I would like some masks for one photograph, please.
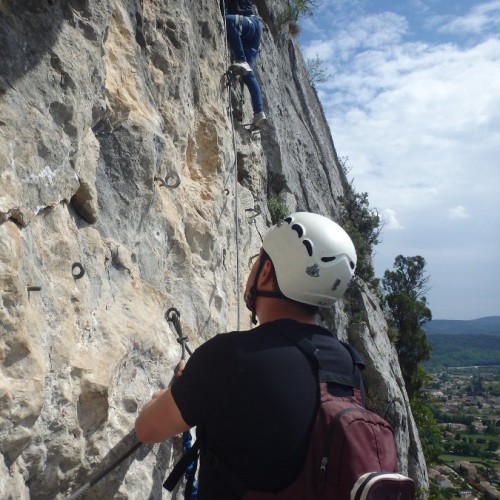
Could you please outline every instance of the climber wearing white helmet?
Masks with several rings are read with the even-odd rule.
[[[319,307],[329,307],[342,297],[354,273],[356,262],[356,253],[351,239],[339,225],[327,218],[316,214],[299,212],[290,215],[271,228],[265,235],[261,251],[249,275],[245,292],[245,300],[254,321],[259,320],[259,326],[248,331],[220,334],[209,340],[195,351],[172,388],[161,391],[143,408],[136,422],[136,433],[139,440],[145,442],[160,442],[196,425],[200,444],[200,467],[198,481],[198,499],[232,500],[242,498],[241,488],[261,492],[278,492],[291,483],[300,471],[304,461],[319,400],[316,374],[303,354],[285,335],[308,339],[318,349],[335,359],[336,365],[349,374],[353,372],[353,358],[328,330],[317,324],[316,315]],[[353,389],[339,386],[337,390],[350,396]]]
[[[331,306],[342,297],[353,275],[356,264],[356,253],[351,239],[339,225],[327,218],[313,213],[299,212],[287,217],[271,228],[265,235],[260,258],[255,264],[255,277],[250,276],[245,294],[247,306],[255,316],[255,297],[262,296],[290,299],[299,303],[322,307]],[[257,286],[258,277],[268,257],[274,267],[277,284],[272,291],[260,291]],[[311,312],[316,310],[309,308],[304,308]]]

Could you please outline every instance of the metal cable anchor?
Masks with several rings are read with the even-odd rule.
[[[177,341],[182,347],[182,352],[181,359],[184,360],[186,351],[191,357],[192,352],[188,345],[187,346],[188,338],[183,335],[182,328],[180,322],[180,313],[175,307],[171,307],[166,311],[165,316],[166,320],[173,323],[175,329],[178,336]]]

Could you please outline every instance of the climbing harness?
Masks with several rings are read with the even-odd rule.
[[[192,356],[192,352],[187,344],[188,338],[183,335],[182,328],[180,322],[180,312],[174,307],[170,307],[164,315],[168,322],[172,322],[177,334],[177,340],[182,349],[181,356],[181,360],[184,360],[186,356],[186,352]],[[186,499],[196,500],[197,496],[197,488],[195,484],[195,477],[196,471],[195,462],[193,461],[185,467],[185,480],[186,478],[185,495]],[[192,449],[192,437],[189,430],[182,433],[182,440],[183,448],[185,453]]]
[[[165,177],[164,178],[160,176],[155,176],[154,179],[156,181],[160,181],[161,185],[167,188],[176,188],[180,185],[181,181],[179,174],[177,172],[169,171]],[[169,182],[173,180],[173,183]]]
[[[110,472],[120,464],[124,461],[138,449],[143,443],[137,441],[132,447],[111,464],[105,469],[101,472],[96,475],[87,482],[71,495],[67,500],[75,500],[81,498],[84,493],[86,492]]]

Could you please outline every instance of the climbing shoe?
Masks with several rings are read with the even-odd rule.
[[[260,129],[264,127],[267,122],[267,118],[264,112],[262,111],[254,114],[254,117],[252,123],[252,128],[255,129]]]
[[[235,74],[238,75],[246,75],[252,72],[252,70],[248,63],[245,61],[238,61],[234,63],[228,68]]]

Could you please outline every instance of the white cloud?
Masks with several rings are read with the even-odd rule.
[[[400,223],[394,210],[389,208],[383,209],[383,217],[384,229],[391,230],[399,230],[404,228]]]
[[[317,56],[324,61],[329,59],[333,56],[334,50],[334,45],[332,41],[315,40],[309,44],[307,48],[303,51],[306,58],[313,59]]]
[[[419,12],[424,13],[422,12],[427,12],[430,10],[429,7],[424,1],[420,0],[411,0],[411,4],[416,11]]]
[[[500,0],[494,0],[494,1],[483,3],[473,7],[466,15],[448,19],[440,26],[438,27],[438,31],[446,33],[462,34],[467,33],[471,33],[480,34],[486,31],[500,28]]]
[[[413,19],[406,19],[399,14],[358,15],[355,19],[330,19],[314,42],[307,45],[306,52],[321,47],[324,63],[333,78],[318,89],[339,156],[349,155],[356,191],[368,193],[370,204],[382,213],[385,223],[381,245],[377,246],[375,263],[378,275],[391,265],[396,254],[425,256],[432,274],[432,308],[436,308],[435,316],[462,319],[500,313],[493,301],[484,297],[500,297],[499,281],[492,279],[491,268],[500,276],[497,260],[500,249],[500,202],[497,191],[500,183],[500,35],[492,29],[500,13],[500,0],[480,4],[465,15],[439,19],[440,36],[419,37]],[[477,242],[481,242],[481,263],[469,258],[478,251]],[[463,242],[475,242],[476,248],[468,248]],[[460,36],[451,35],[460,29]],[[460,310],[452,306],[455,300]]]
[[[448,210],[448,217],[453,220],[458,219],[466,219],[470,218],[470,215],[467,210],[463,205],[459,205],[457,206],[452,208]]]

